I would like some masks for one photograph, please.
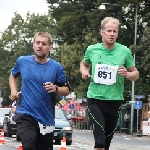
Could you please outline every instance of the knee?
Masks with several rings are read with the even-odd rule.
[[[97,141],[99,140],[95,141],[95,145],[94,148],[105,148],[105,143],[102,141]]]
[[[105,150],[109,150],[110,144],[111,143],[108,143],[102,140],[95,140],[95,144],[94,148],[105,148]]]
[[[94,134],[95,142],[95,144],[94,148],[105,148],[105,135],[103,133],[99,134],[98,133],[98,132]]]
[[[24,142],[23,143],[23,150],[35,150],[35,139],[31,139],[29,140],[28,140]]]
[[[111,143],[105,143],[105,150],[109,150],[110,144]]]

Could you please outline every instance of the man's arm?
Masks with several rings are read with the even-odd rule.
[[[43,87],[46,88],[44,89],[48,91],[48,93],[54,92],[61,96],[67,96],[69,93],[69,86],[68,85],[64,86],[66,85],[61,85],[61,87],[58,83],[58,85],[54,85],[54,84],[50,82],[45,82],[47,83],[44,83]]]
[[[80,64],[80,71],[82,75],[83,80],[84,79],[87,79],[91,76],[89,72],[90,68],[90,65],[85,63],[83,59]]]
[[[17,78],[15,77],[11,74],[10,73],[9,80],[9,87],[10,85],[11,93],[12,93],[16,91],[17,91]]]
[[[58,87],[58,89],[56,93],[61,96],[65,96],[69,95],[69,88],[66,86],[62,86],[64,87]]]
[[[80,71],[81,73],[85,71],[89,71],[90,67],[90,65],[86,64],[83,59],[80,64]]]
[[[132,67],[128,69],[127,68],[127,73],[126,78],[132,81],[136,81],[139,77],[139,71],[137,71],[136,67]]]
[[[15,100],[19,99],[19,92],[17,92],[17,77],[15,77],[11,74],[10,73],[9,80],[9,84],[11,92],[11,95],[9,97],[11,100]]]
[[[118,72],[119,74],[132,81],[136,81],[139,77],[139,73],[136,68],[137,67],[132,67],[128,69],[127,70],[124,66],[120,66],[122,67],[119,67]]]

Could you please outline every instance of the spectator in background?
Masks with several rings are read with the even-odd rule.
[[[19,93],[19,99],[18,100],[14,100],[11,106],[11,110],[14,115],[16,112],[16,107],[18,102],[19,104],[19,100],[21,96],[21,90]]]
[[[68,120],[71,120],[72,119],[72,115],[73,114],[69,113],[67,114],[66,115]]]
[[[126,110],[126,112],[124,116],[124,120],[125,126],[127,129],[129,128],[130,116],[129,110]]]
[[[57,103],[56,106],[59,106],[57,107],[62,108],[62,105],[59,103]]]
[[[11,109],[12,113],[15,114],[16,112],[16,110],[17,100],[15,101],[13,101]]]

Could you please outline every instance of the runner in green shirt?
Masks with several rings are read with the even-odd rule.
[[[124,78],[126,78],[133,81],[137,80],[139,76],[139,72],[137,70],[134,65],[134,61],[132,55],[131,50],[125,46],[115,42],[118,36],[119,27],[120,23],[117,19],[110,17],[106,17],[101,23],[101,27],[100,34],[102,38],[102,42],[94,45],[90,45],[87,49],[85,53],[84,58],[80,65],[80,70],[83,79],[91,78],[90,83],[87,94],[88,100],[88,106],[89,118],[91,123],[93,127],[93,131],[95,140],[94,150],[109,150],[109,148],[117,122],[119,109],[121,105],[121,101],[123,100],[124,84]]]

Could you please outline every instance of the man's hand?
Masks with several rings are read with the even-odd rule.
[[[118,73],[121,75],[125,77],[127,77],[129,73],[125,67],[123,66],[122,66],[118,68]]]
[[[20,98],[21,92],[19,92],[15,91],[14,93],[13,91],[9,97],[12,101],[17,100]]]
[[[90,71],[85,71],[83,72],[82,73],[82,79],[86,79],[85,80],[91,77],[90,73],[88,72]]]
[[[48,91],[48,93],[55,92],[56,92],[56,87],[53,83],[49,82],[45,82],[47,83],[43,83],[43,87],[46,88],[44,89]]]

